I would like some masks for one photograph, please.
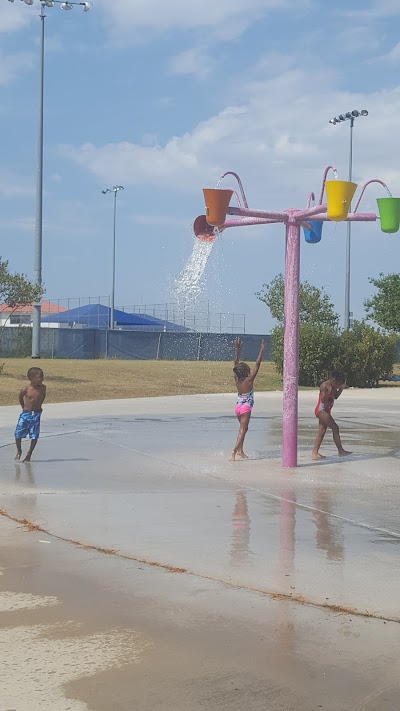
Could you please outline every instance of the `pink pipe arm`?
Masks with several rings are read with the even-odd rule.
[[[350,213],[348,216],[346,221],[353,222],[359,222],[363,221],[368,222],[373,222],[377,220],[377,215],[374,213]],[[335,223],[335,221],[331,221],[328,219],[326,213],[322,215],[318,215],[312,218],[315,221],[325,221]]]
[[[337,172],[337,171],[335,167],[331,165],[329,165],[325,170],[323,177],[323,179],[320,197],[319,204],[322,204],[325,190],[325,185],[327,177],[328,174],[330,170],[333,170],[336,176]]]
[[[389,194],[390,197],[392,195],[391,194],[386,184],[382,180],[378,179],[372,179],[368,181],[367,181],[363,186],[358,200],[354,209],[354,213],[356,213],[365,190],[368,185],[372,183],[376,183],[380,184],[386,189]]]
[[[237,180],[242,197],[244,206],[248,209],[248,204],[247,200],[242,183],[242,182],[238,174],[232,171],[227,171],[221,176],[221,180],[225,178],[228,175],[232,175]]]
[[[307,203],[307,208],[308,210],[311,206],[311,202],[314,201],[315,201],[315,196],[313,192],[311,192],[308,198]]]
[[[245,217],[240,219],[234,220],[226,220],[223,226],[223,229],[226,229],[230,227],[236,227],[253,225],[270,224],[276,224],[280,222],[280,220],[272,219],[265,219],[259,218]]]
[[[258,218],[267,220],[270,219],[275,220],[279,222],[287,222],[289,217],[288,213],[284,212],[273,212],[260,210],[256,210],[240,208],[228,207],[228,214],[237,216]]]
[[[326,213],[327,207],[326,205],[319,204],[318,206],[312,207],[309,208],[300,212],[301,218],[305,218],[312,217]]]

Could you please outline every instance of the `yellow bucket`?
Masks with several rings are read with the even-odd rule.
[[[206,220],[209,225],[216,227],[221,227],[224,225],[228,208],[233,192],[232,190],[212,189],[203,189],[206,211]]]
[[[357,184],[346,181],[333,180],[326,182],[327,208],[327,215],[329,220],[336,221],[342,221],[346,220],[350,209],[352,199],[357,188]]]

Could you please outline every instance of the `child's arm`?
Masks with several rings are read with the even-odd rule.
[[[26,393],[26,388],[24,388],[20,390],[19,395],[19,403],[22,409],[24,409],[24,397]]]
[[[234,365],[236,366],[239,362],[240,347],[241,343],[239,338],[237,336],[234,341]]]
[[[43,394],[42,401],[41,405],[43,405],[45,398],[46,398],[47,390],[45,385],[43,385]]]
[[[335,395],[335,399],[338,399],[342,393],[345,388],[345,384],[343,384],[338,388],[336,390]]]
[[[260,350],[253,370],[250,375],[251,382],[252,380],[253,382],[258,373],[261,363],[263,359],[263,355],[265,347],[265,342],[263,339],[261,342]]]

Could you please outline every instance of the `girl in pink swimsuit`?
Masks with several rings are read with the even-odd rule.
[[[230,461],[235,461],[237,455],[244,459],[248,458],[243,451],[243,444],[247,432],[253,406],[254,406],[254,393],[253,386],[263,358],[263,354],[265,346],[264,340],[262,340],[260,349],[254,369],[252,371],[247,363],[239,362],[240,343],[240,339],[236,338],[234,342],[234,366],[233,370],[238,394],[235,410],[235,414],[239,422],[239,431],[236,442],[235,447],[230,456]]]

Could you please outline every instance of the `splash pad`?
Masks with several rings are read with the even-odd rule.
[[[286,230],[284,317],[283,406],[282,447],[282,466],[288,468],[297,467],[298,433],[299,298],[300,274],[300,240],[301,228],[304,228],[306,241],[310,243],[317,243],[321,240],[322,223],[327,221],[340,222],[346,221],[359,222],[373,222],[380,218],[382,231],[391,234],[398,231],[400,226],[400,198],[393,198],[385,183],[377,179],[371,180],[364,184],[354,211],[350,212],[351,202],[358,186],[351,182],[337,180],[337,170],[331,164],[324,172],[320,197],[318,205],[311,207],[312,193],[305,209],[288,209],[281,212],[249,209],[242,183],[238,175],[230,170],[224,173],[214,189],[203,189],[206,206],[206,214],[198,217],[194,224],[194,233],[200,241],[212,242],[216,228],[220,232],[227,228],[262,224],[284,223]],[[366,187],[372,183],[380,183],[388,193],[387,197],[378,199],[379,216],[374,213],[357,213],[358,208]],[[237,180],[241,197],[234,191],[219,190],[219,184],[227,175],[231,175]],[[238,203],[237,207],[230,206],[230,199],[234,194]],[[327,177],[332,169],[335,179],[327,181]],[[233,215],[236,219],[227,220],[226,215]],[[323,202],[326,189],[326,203]]]

